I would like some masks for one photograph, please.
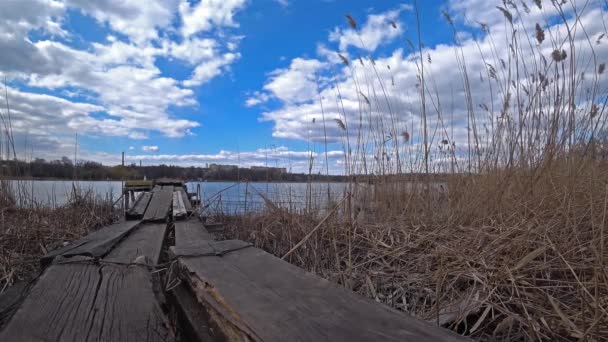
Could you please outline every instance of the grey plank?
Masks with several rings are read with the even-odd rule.
[[[187,212],[190,213],[191,213],[193,209],[190,201],[186,192],[183,187],[179,187],[181,188],[176,188],[180,193],[181,196]]]
[[[187,212],[181,195],[179,191],[173,191],[173,194],[172,207],[173,208],[172,212],[174,220],[185,219],[187,216]]]
[[[108,265],[104,266],[83,263],[54,264],[45,271],[10,321],[0,333],[0,341],[172,341],[173,337],[161,310],[155,298],[152,287],[151,276],[145,268],[137,266],[121,267]]]
[[[189,282],[199,298],[231,324],[224,326],[226,330],[239,333],[257,341],[460,341],[468,340],[453,333],[408,316],[346,290],[332,283],[285,262],[257,248],[249,247],[232,251],[222,256],[180,257],[180,264],[189,271]]]
[[[130,218],[136,218],[141,219],[143,216],[149,204],[150,200],[152,196],[152,193],[148,192],[143,192],[138,198],[131,209],[127,212],[127,216]]]
[[[165,235],[167,230],[167,226],[164,222],[160,224],[142,224],[134,231],[114,248],[103,260],[107,261],[125,263],[133,263],[138,257],[142,256],[146,259],[146,263],[157,264],[159,259]]]
[[[174,339],[166,319],[155,297],[151,275],[146,268],[136,266],[124,267],[104,266],[102,270],[102,280],[97,297],[102,300],[97,300],[93,309],[100,318],[93,321],[92,329],[96,332],[102,341],[173,341]]]
[[[175,222],[175,237],[178,247],[181,243],[185,243],[189,241],[214,240],[214,236],[207,231],[202,223],[198,219],[194,217],[184,221]]]
[[[117,243],[139,225],[141,221],[129,221],[111,225],[100,229],[66,246],[53,251],[41,258],[41,263],[42,267],[46,267],[58,256],[69,257],[79,255],[83,255],[95,257],[101,257],[108,253]]]
[[[0,294],[0,331],[4,326],[10,319],[15,312],[19,307],[27,295],[29,288],[33,285],[33,281],[24,281],[15,284]]]
[[[155,186],[152,192],[153,194],[143,219],[146,221],[165,221],[168,213],[170,209],[172,203],[173,191],[173,185],[166,185],[164,186]]]

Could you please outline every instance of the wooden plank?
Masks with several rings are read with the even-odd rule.
[[[186,211],[189,213],[191,213],[193,209],[190,201],[186,192],[183,187],[179,187],[181,188],[175,188],[179,191],[182,198],[182,200],[185,206]]]
[[[225,341],[226,339],[221,330],[212,321],[205,307],[201,306],[185,284],[180,284],[173,289],[168,295],[175,305],[171,306],[176,310],[176,316],[172,322],[178,327],[179,336],[181,341]]]
[[[189,220],[183,221],[175,222],[175,238],[178,245],[182,245],[190,241],[214,240],[214,236],[207,231],[203,225],[198,219],[194,218],[190,218]]]
[[[129,267],[108,265],[102,266],[84,263],[53,264],[45,271],[34,286],[26,299],[0,334],[0,341],[170,341],[174,339],[154,295],[150,274],[145,268],[138,266]]]
[[[186,278],[200,302],[212,309],[210,314],[229,338],[242,339],[248,338],[257,341],[461,341],[468,340],[456,334],[411,317],[360,296],[277,258],[257,248],[238,248],[221,256],[180,257],[179,262],[187,270]],[[177,245],[175,250],[179,255],[179,246],[183,255],[191,246],[176,239]],[[201,249],[191,249],[192,253],[201,253]]]
[[[173,194],[173,185],[167,185],[165,186],[156,186],[153,190],[153,194],[152,198],[144,215],[144,221],[165,221],[171,206]]]
[[[183,200],[179,191],[173,191],[173,199],[172,204],[173,208],[172,212],[174,220],[176,220],[183,219],[187,217],[187,213]]]
[[[166,235],[167,228],[167,224],[164,223],[160,224],[142,224],[134,231],[114,248],[103,260],[112,262],[129,263],[135,262],[140,256],[145,258],[139,263],[153,264],[157,264],[159,259],[164,239]]]
[[[138,198],[131,209],[127,212],[127,217],[130,218],[134,218],[141,219],[143,216],[149,204],[150,200],[152,196],[152,193],[148,192],[143,192]]]
[[[111,225],[100,229],[69,245],[50,252],[41,259],[42,268],[48,266],[57,256],[70,257],[78,255],[84,255],[94,257],[101,257],[105,255],[123,238],[139,225],[141,221],[128,221]]]
[[[0,328],[1,330],[4,326],[10,319],[26,297],[30,287],[31,287],[34,281],[24,281],[15,284],[0,294]]]

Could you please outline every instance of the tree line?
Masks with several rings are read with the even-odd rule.
[[[67,156],[60,159],[48,161],[39,157],[30,162],[7,160],[0,161],[2,177],[14,178],[59,179],[102,180],[136,180],[145,178],[149,179],[168,178],[175,178],[187,180],[195,180],[199,179],[225,181],[288,181],[292,182],[317,181],[341,181],[345,178],[339,175],[307,174],[282,172],[278,169],[256,169],[244,168],[222,169],[213,169],[202,167],[185,167],[163,164],[159,165],[139,166],[135,164],[128,165],[108,166],[92,161],[79,161],[75,164]]]

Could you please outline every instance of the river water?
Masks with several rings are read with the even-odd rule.
[[[326,208],[328,203],[340,200],[344,195],[345,183],[308,183],[258,182],[245,183],[225,182],[187,182],[188,192],[196,193],[199,186],[204,204],[208,207],[207,211],[213,211],[231,214],[257,211],[265,207],[265,197],[277,206],[296,210],[305,208],[307,203],[312,207],[322,209]],[[63,205],[67,202],[74,189],[83,192],[91,192],[101,199],[110,199],[115,201],[120,197],[122,190],[122,181],[76,181],[54,180],[11,180],[7,182],[11,187],[17,200],[25,205],[32,203],[53,207]]]

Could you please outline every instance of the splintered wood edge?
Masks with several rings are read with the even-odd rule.
[[[198,302],[207,308],[210,318],[222,331],[229,341],[252,341],[263,342],[263,340],[248,326],[239,313],[235,311],[216,288],[211,283],[200,278],[194,273],[187,270],[186,266],[182,264],[182,274],[190,286],[192,291],[195,295]]]

